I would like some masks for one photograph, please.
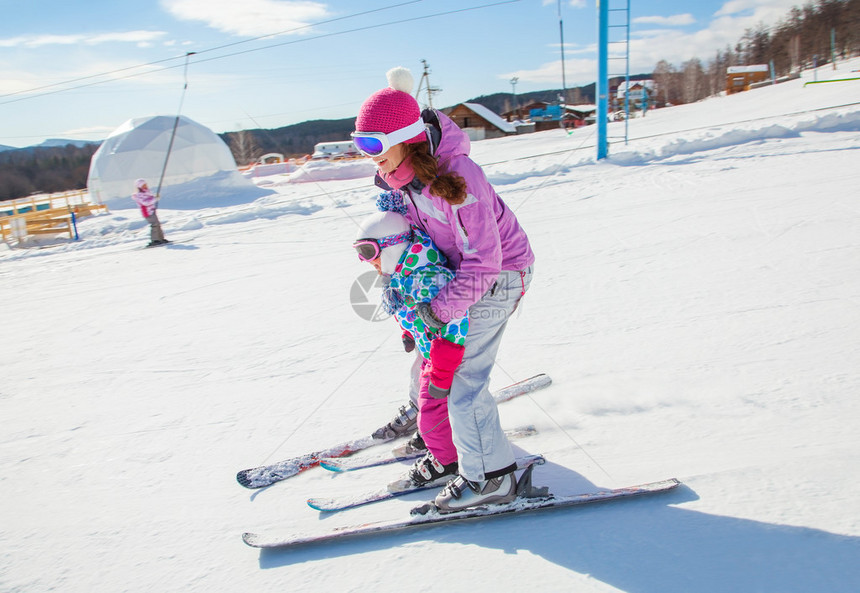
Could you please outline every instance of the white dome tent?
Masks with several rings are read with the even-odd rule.
[[[129,197],[135,190],[135,179],[142,178],[148,180],[151,191],[156,192],[170,146],[170,152],[160,193],[162,207],[182,209],[229,205],[249,202],[271,192],[258,188],[239,174],[231,152],[221,138],[208,128],[183,116],[157,116],[129,119],[108,136],[93,156],[91,161],[87,185],[92,200],[109,205],[113,209],[137,207]],[[174,124],[177,128],[171,146]]]

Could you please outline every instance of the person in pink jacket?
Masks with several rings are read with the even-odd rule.
[[[470,142],[465,133],[446,115],[431,108],[422,112],[410,93],[413,83],[412,74],[405,68],[394,68],[387,73],[390,86],[373,94],[364,102],[356,119],[353,141],[364,154],[371,157],[377,166],[377,186],[403,192],[407,221],[427,234],[447,258],[455,277],[428,303],[417,310],[426,325],[439,328],[468,312],[470,323],[462,362],[455,372],[448,397],[448,409],[454,444],[458,453],[459,474],[438,494],[434,502],[441,512],[451,512],[478,505],[508,502],[516,497],[515,457],[500,424],[498,410],[488,388],[491,372],[507,322],[531,283],[534,257],[527,235],[511,210],[497,194],[480,167],[469,158]]]
[[[135,184],[137,191],[132,195],[132,199],[139,205],[143,216],[150,225],[150,234],[151,240],[147,247],[151,247],[165,244],[170,242],[164,236],[157,213],[158,198],[150,192],[147,183],[145,179],[138,179]]]

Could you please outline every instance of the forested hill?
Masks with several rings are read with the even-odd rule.
[[[79,146],[68,144],[64,146],[42,147],[16,149],[0,152],[0,201],[27,196],[35,192],[51,193],[85,188],[91,157],[100,145],[94,144]]]
[[[290,157],[298,157],[312,153],[314,145],[320,142],[347,140],[354,129],[354,117],[336,120],[314,120],[275,129],[255,129],[219,134],[231,149],[239,165],[248,164],[263,154],[274,152],[283,154]],[[500,114],[513,108],[513,95],[509,93],[496,93],[475,98],[464,102],[478,103]],[[525,93],[516,96],[518,106],[534,101],[554,102],[558,100],[561,89]],[[594,103],[594,83],[584,87],[568,90],[566,94],[570,103]],[[441,109],[450,109],[452,105]]]
[[[90,159],[99,144],[79,146],[68,144],[64,146],[44,146],[5,150],[0,146],[0,201],[23,197],[35,192],[55,192],[85,188]],[[249,164],[264,154],[274,152],[290,157],[299,157],[312,153],[315,143],[346,140],[354,129],[354,117],[335,120],[313,120],[274,129],[255,129],[224,133],[219,135],[230,148],[239,166]],[[497,113],[511,109],[512,93],[497,93],[466,101],[482,104]],[[534,101],[556,101],[561,90],[546,90],[518,95],[518,104]],[[568,96],[585,97],[582,102],[593,102],[593,85],[568,91]]]

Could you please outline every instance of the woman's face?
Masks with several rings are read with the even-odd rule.
[[[404,159],[406,155],[405,145],[401,143],[393,146],[386,152],[378,156],[372,158],[372,159],[380,171],[386,173],[390,173],[397,169]]]

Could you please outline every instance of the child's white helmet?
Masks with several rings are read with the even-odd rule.
[[[400,214],[391,211],[374,213],[363,220],[356,235],[356,241],[363,239],[371,239],[382,240],[387,238],[392,239],[402,234],[410,231],[410,226],[405,217]],[[382,247],[380,261],[382,274],[392,275],[398,263],[405,250],[411,242],[407,239]]]

